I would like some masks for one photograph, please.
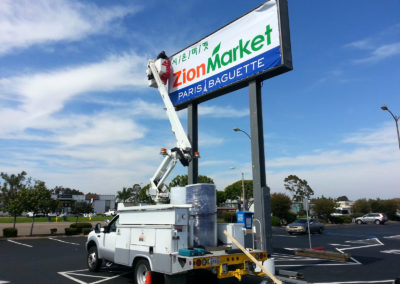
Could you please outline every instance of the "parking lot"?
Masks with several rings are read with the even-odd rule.
[[[349,225],[327,226],[323,235],[313,234],[311,239],[313,247],[323,247],[327,250],[350,253],[352,257],[348,262],[342,262],[295,256],[292,251],[297,248],[308,248],[308,235],[288,235],[283,228],[273,228],[273,235],[275,268],[300,272],[309,283],[394,283],[395,278],[400,277],[400,223],[391,223],[383,225]],[[3,240],[0,241],[0,283],[124,283],[133,283],[129,269],[116,266],[104,267],[100,273],[89,273],[86,268],[84,243],[85,237],[46,237],[48,238]],[[245,283],[260,283],[252,279],[246,279]]]

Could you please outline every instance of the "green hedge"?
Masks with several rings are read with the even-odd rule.
[[[80,234],[81,233],[81,229],[75,228],[65,228],[65,233],[67,236]]]
[[[10,237],[17,237],[18,233],[18,230],[15,228],[4,228],[3,231],[3,236],[7,238]]]
[[[223,212],[223,216],[224,222],[229,223],[235,223],[237,222],[236,213],[237,212]]]
[[[271,217],[271,222],[272,226],[278,226],[282,225],[280,223],[280,219],[278,217],[274,216]]]
[[[76,229],[78,233],[82,233],[84,229],[89,229],[89,231],[91,230],[92,226],[92,224],[91,223],[87,223],[81,222],[83,223],[74,223],[70,225],[70,228]]]
[[[87,223],[84,222],[80,223],[74,223],[70,225],[70,228],[90,228],[90,229],[92,228],[92,224],[91,223]]]
[[[345,224],[343,223],[347,224],[352,222],[352,218],[350,216],[344,215],[342,216],[331,216],[329,217],[329,221],[334,224]]]
[[[82,228],[82,232],[84,235],[88,235],[92,229],[90,228]]]
[[[287,224],[289,224],[293,222],[297,219],[297,217],[296,213],[289,211],[285,217]]]

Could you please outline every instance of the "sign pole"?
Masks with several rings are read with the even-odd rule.
[[[257,248],[264,250],[270,255],[272,254],[272,231],[271,224],[270,201],[270,190],[266,183],[265,157],[264,150],[263,122],[262,111],[261,83],[257,81],[250,81],[249,86],[250,118],[251,136],[252,167],[253,179],[254,214],[255,219],[259,220],[261,228],[257,228],[257,233],[256,238],[260,240],[257,244]]]
[[[192,149],[193,153],[198,151],[198,104],[194,103],[193,103],[188,106],[188,112],[187,110],[188,118],[188,138],[192,146]],[[195,158],[189,163],[188,170],[188,184],[196,184],[198,181],[198,160],[199,159]]]

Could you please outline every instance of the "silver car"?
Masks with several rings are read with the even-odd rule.
[[[308,232],[308,228],[307,219],[305,218],[303,219],[298,219],[291,223],[286,226],[286,230],[289,234],[298,233],[304,233]],[[313,232],[317,232],[321,234],[324,230],[324,224],[314,219],[309,219],[310,232],[313,233]]]
[[[371,223],[380,224],[384,224],[388,219],[386,215],[382,213],[369,213],[361,217],[359,217],[355,219],[355,223],[360,224]]]

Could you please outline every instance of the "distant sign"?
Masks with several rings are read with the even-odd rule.
[[[288,71],[292,69],[289,31],[286,0],[270,0],[250,12],[171,57],[172,71],[169,80],[169,94],[172,102],[178,109],[183,108],[193,101],[204,101],[237,89],[246,86],[248,81],[256,79],[263,80]]]

